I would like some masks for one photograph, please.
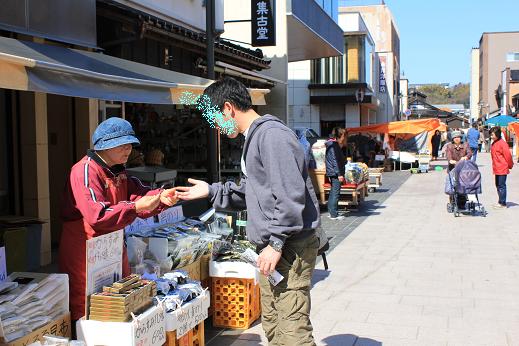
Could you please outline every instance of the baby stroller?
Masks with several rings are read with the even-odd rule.
[[[445,187],[445,192],[450,196],[450,200],[447,206],[447,211],[457,217],[461,214],[468,214],[475,215],[478,213],[486,218],[486,211],[484,207],[479,201],[478,195],[482,193],[481,184],[481,175],[476,164],[471,161],[465,160],[463,161],[459,161],[455,167],[447,175]],[[468,201],[468,195],[475,195],[476,201]]]

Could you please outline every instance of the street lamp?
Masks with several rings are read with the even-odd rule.
[[[361,108],[360,104],[363,102],[365,94],[364,89],[365,88],[359,88],[356,92],[355,94],[356,100],[358,104],[359,114],[359,123],[362,124],[361,112]],[[368,126],[369,124],[369,113],[368,115]]]

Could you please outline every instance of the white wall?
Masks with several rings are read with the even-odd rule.
[[[476,121],[479,117],[479,75],[480,69],[479,54],[479,49],[473,48],[471,54],[471,75],[470,98],[470,105],[471,119]]]
[[[289,76],[288,89],[288,102],[289,106],[288,111],[288,125],[292,127],[306,127],[314,129],[318,134],[320,131],[320,114],[319,105],[310,105],[310,90],[307,88],[310,83],[310,66],[311,62],[308,59],[307,61],[293,62],[288,64],[288,72]]]
[[[188,26],[199,31],[205,31],[206,21],[206,10],[202,0],[114,0],[117,2],[155,16],[161,19]],[[215,0],[215,22],[216,29],[220,31],[224,29],[224,0]]]

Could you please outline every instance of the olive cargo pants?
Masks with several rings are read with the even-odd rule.
[[[315,234],[304,239],[293,241],[288,240],[285,244],[281,258],[276,268],[284,278],[277,286],[272,286],[264,275],[260,275],[260,280],[262,315],[262,325],[270,346],[316,346],[312,333],[313,329],[310,319],[311,300],[310,293],[312,273],[315,267],[319,242]]]

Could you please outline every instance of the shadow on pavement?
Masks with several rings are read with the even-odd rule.
[[[329,270],[319,269],[314,269],[314,270],[311,283],[312,288],[317,283],[324,280],[329,277],[330,273],[330,271]]]
[[[329,336],[322,340],[322,343],[327,346],[383,346],[382,342],[377,341],[372,339],[359,337],[355,335],[347,334],[338,334],[340,335]]]

